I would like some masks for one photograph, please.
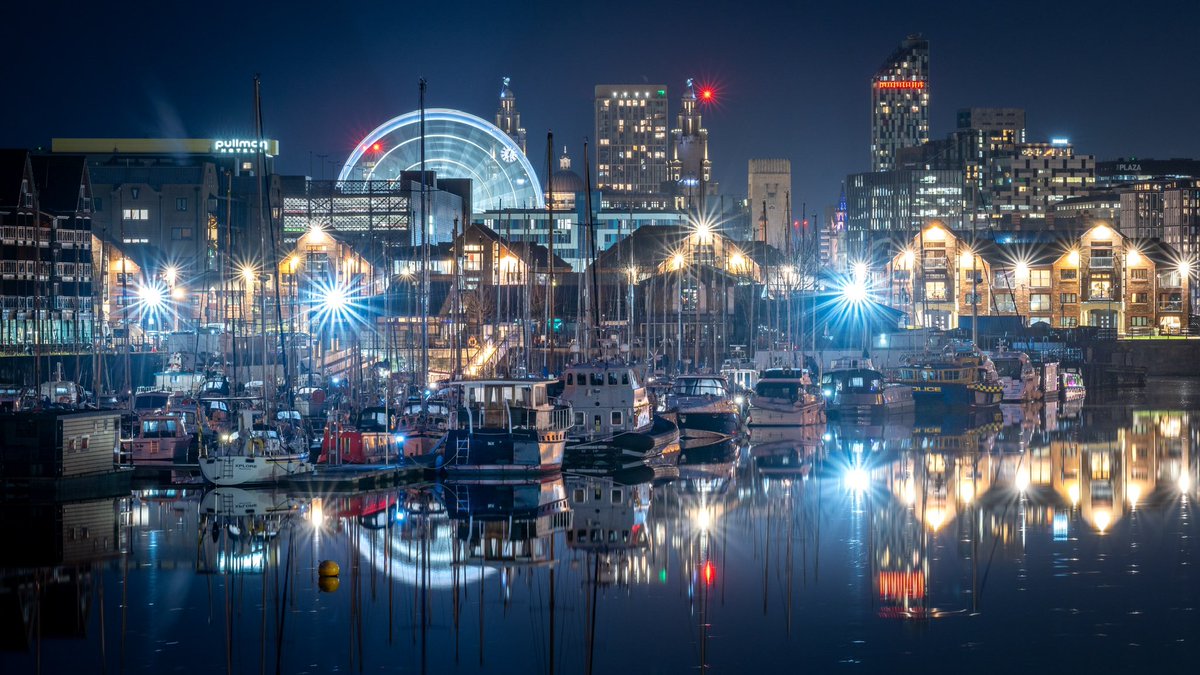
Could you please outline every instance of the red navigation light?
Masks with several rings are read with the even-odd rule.
[[[799,228],[801,225],[801,221],[797,220],[796,219],[793,223],[793,228]]]
[[[378,141],[371,146],[372,151],[379,152],[381,149],[381,145]]]
[[[803,228],[807,229],[809,225],[809,220],[807,219],[803,219],[802,224]]]
[[[703,568],[703,573],[706,585],[712,585],[715,577],[715,570],[711,561],[706,561]]]
[[[713,88],[709,87],[703,87],[700,92],[700,99],[705,102],[712,102],[715,98],[715,92]]]

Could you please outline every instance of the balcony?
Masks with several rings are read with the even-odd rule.
[[[1113,269],[1114,265],[1114,259],[1111,255],[1106,257],[1091,257],[1089,260],[1089,269]]]
[[[1158,304],[1158,311],[1175,312],[1179,312],[1183,311],[1183,305],[1182,301],[1160,301]]]

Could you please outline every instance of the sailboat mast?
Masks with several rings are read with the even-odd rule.
[[[600,306],[599,264],[596,240],[596,229],[592,211],[592,185],[588,144],[585,139],[584,146],[584,157],[586,212],[588,240],[588,262],[591,268],[591,283],[592,292],[596,294],[596,298],[592,305],[592,322],[597,334],[597,339],[599,341],[602,329],[600,319]]]
[[[554,248],[555,230],[553,200],[553,132],[547,132],[547,192],[546,196],[548,244],[547,266],[548,280],[546,310],[546,338],[543,365],[544,374],[549,373],[550,357],[550,352],[553,342],[554,298],[555,294],[554,283]]]
[[[278,253],[278,240],[273,212],[267,208],[268,196],[266,201],[263,200],[263,184],[266,170],[265,153],[260,151],[256,156],[260,201],[259,206],[261,219],[265,215],[268,225],[268,235],[270,239],[270,257],[273,283],[276,326],[279,342],[280,363],[283,369],[286,400],[290,405],[293,394],[282,315],[280,280],[280,269]],[[256,74],[255,85],[256,132],[260,149],[265,147],[261,92],[261,79]],[[266,358],[265,316],[264,318],[264,366]],[[264,273],[267,258],[264,258]]]
[[[419,224],[421,235],[421,266],[420,299],[422,316],[421,327],[422,342],[420,383],[423,389],[428,386],[429,356],[428,317],[429,313],[429,265],[428,216],[426,166],[426,141],[425,96],[427,84],[425,78],[419,78],[419,87],[420,181],[421,218]]]

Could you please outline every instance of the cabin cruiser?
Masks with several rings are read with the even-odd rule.
[[[178,415],[162,413],[151,413],[140,416],[133,438],[123,443],[127,450],[129,463],[138,466],[170,466],[188,462],[194,436],[188,429],[184,419]]]
[[[1004,402],[1022,403],[1040,399],[1039,376],[1028,355],[1023,352],[1016,352],[1000,349],[990,355],[1003,389],[1002,398]]]
[[[155,388],[139,388],[134,397],[133,408],[134,412],[141,413],[146,413],[162,411],[168,408],[172,393],[168,391],[153,389]]]
[[[911,385],[887,382],[882,372],[875,369],[870,358],[837,358],[832,366],[821,378],[821,391],[825,401],[827,417],[858,424],[881,420],[890,416],[912,413],[916,409]]]
[[[1062,400],[1067,402],[1084,400],[1086,393],[1086,389],[1082,374],[1076,371],[1071,371],[1065,370],[1060,373],[1061,379],[1061,386],[1060,388]]]
[[[424,399],[417,397],[410,397],[399,408],[394,432],[399,434],[404,456],[419,456],[430,453],[446,433],[451,409],[442,398]]]
[[[826,423],[824,400],[812,391],[812,383],[807,371],[788,369],[767,369],[762,372],[751,397],[748,426],[806,426]]]
[[[738,434],[741,427],[740,410],[729,389],[724,377],[710,375],[681,375],[676,377],[664,400],[662,410],[668,415],[673,416],[679,427],[680,438],[682,445],[699,444],[727,439]]]
[[[563,376],[561,398],[573,407],[573,423],[569,431],[568,454],[572,459],[593,459],[616,456],[628,459],[659,463],[674,461],[679,449],[680,431],[675,421],[653,413],[648,394],[631,365],[616,361],[570,365]]]
[[[294,403],[297,410],[305,417],[320,417],[324,412],[324,405],[326,396],[324,390],[318,387],[306,386],[299,388],[296,392]]]
[[[938,410],[968,408],[985,408],[998,406],[1002,399],[1003,393],[1002,385],[991,360],[970,341],[953,341],[938,355],[903,359],[897,371],[896,382],[911,385],[918,410]]]
[[[555,380],[527,379],[490,379],[486,380],[462,380],[450,382],[444,395],[452,403],[447,432],[434,451],[436,467],[453,474],[488,473],[514,474],[558,471],[562,467],[567,430],[572,426],[571,405],[550,398],[548,390]]]

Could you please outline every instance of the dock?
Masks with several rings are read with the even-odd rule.
[[[312,472],[288,477],[280,480],[278,484],[289,489],[327,492],[365,490],[393,487],[420,481],[428,476],[430,469],[416,464],[371,465],[344,464],[340,465],[318,465]]]

